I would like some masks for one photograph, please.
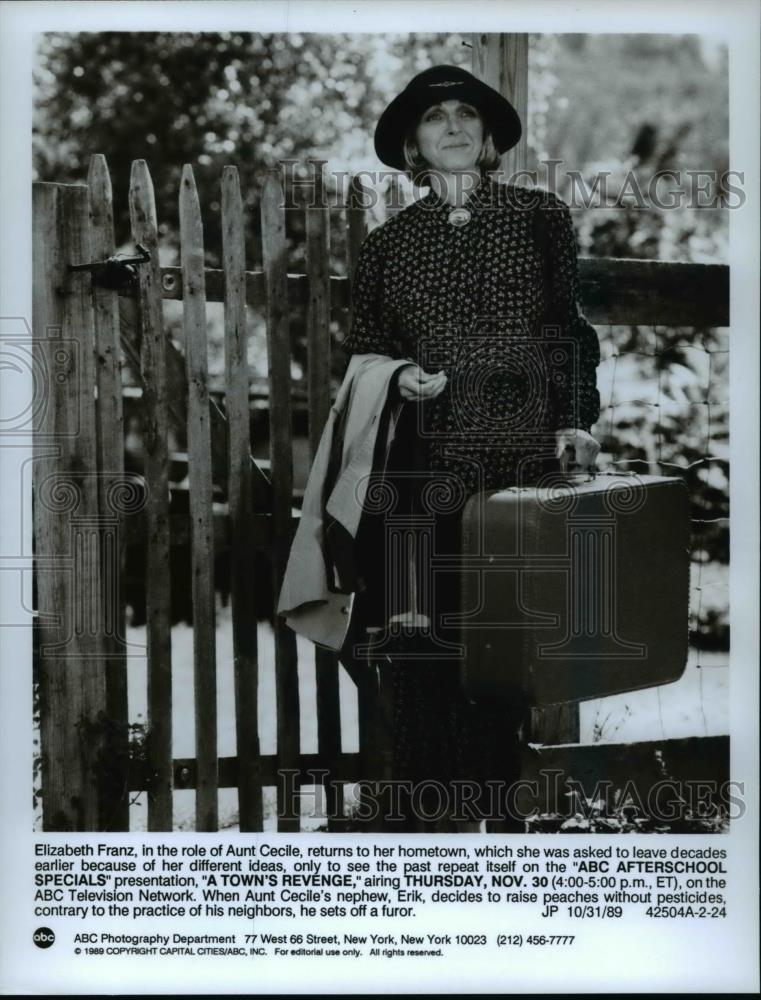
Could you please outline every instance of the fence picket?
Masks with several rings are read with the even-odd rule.
[[[91,276],[86,272],[70,273],[69,264],[91,261],[87,188],[83,185],[34,184],[34,350],[41,370],[51,372],[44,387],[46,405],[35,411],[34,517],[39,649],[43,828],[47,831],[97,831],[104,827],[104,807],[111,808],[104,793],[109,776],[101,771],[99,762],[114,755],[107,732],[98,726],[106,707],[106,682],[102,645],[103,624],[100,588],[101,536],[98,509],[94,384],[94,333],[90,292]]]
[[[253,472],[250,452],[249,379],[247,357],[245,282],[245,250],[243,205],[237,168],[226,165],[222,178],[222,234],[224,275],[226,411],[228,427],[228,499],[230,523],[232,624],[235,688],[236,733],[238,768],[239,825],[242,832],[261,831],[263,822],[261,767],[258,728],[258,660],[256,598],[255,557],[253,531]]]
[[[93,284],[92,295],[95,334],[97,401],[97,457],[100,515],[112,520],[113,524],[104,524],[101,579],[105,626],[103,639],[106,661],[106,713],[112,722],[115,756],[110,787],[104,791],[109,798],[110,819],[104,826],[112,830],[129,830],[128,758],[129,744],[127,682],[127,668],[125,650],[125,609],[120,579],[123,562],[125,517],[118,503],[112,503],[112,488],[124,476],[124,455],[118,292]],[[91,157],[88,174],[91,250],[94,260],[106,259],[115,253],[111,179],[105,157],[99,153]]]
[[[324,200],[323,180],[320,173],[315,179],[314,204],[305,208],[306,264],[309,292],[309,304],[307,324],[308,357],[309,441],[311,458],[315,456],[323,429],[328,417],[331,401],[330,277],[329,270],[329,212]],[[338,667],[337,657],[328,651],[315,647],[315,655],[318,750],[325,757],[330,779],[335,772],[336,762],[341,750],[341,733]],[[343,816],[343,791],[329,781],[325,786],[325,805],[330,827],[336,824],[333,818]]]
[[[183,274],[183,321],[188,392],[188,462],[192,565],[193,638],[195,710],[195,734],[197,769],[196,800],[196,829],[203,832],[216,831],[218,827],[216,657],[215,648],[214,534],[212,506],[211,436],[209,410],[203,231],[198,195],[191,166],[186,163],[182,172],[179,202],[180,237]]]
[[[404,194],[401,187],[398,174],[393,174],[389,179],[387,186],[384,193],[384,207],[386,220],[391,217],[403,209],[404,205]]]
[[[168,409],[166,389],[167,351],[162,319],[161,284],[155,203],[152,180],[145,160],[137,160],[132,163],[129,196],[132,237],[150,252],[150,261],[139,268],[139,313],[142,333],[140,358],[143,383],[145,476],[147,494],[146,517],[147,556],[146,563],[146,597],[148,677],[148,761],[152,774],[148,805],[148,827],[151,832],[172,830],[172,710],[170,600],[169,468],[167,443]]]
[[[283,193],[276,171],[270,171],[264,185],[261,202],[262,248],[267,294],[266,318],[269,370],[270,408],[270,453],[273,507],[273,564],[275,596],[279,593],[289,553],[293,481],[291,405],[290,341],[287,290],[286,236]],[[283,772],[299,769],[299,697],[296,638],[283,619],[276,616],[274,623],[277,709],[277,748],[279,767]],[[291,808],[295,803],[287,802],[285,783],[281,780],[278,786],[278,829],[283,832],[298,831],[300,824],[299,812]]]

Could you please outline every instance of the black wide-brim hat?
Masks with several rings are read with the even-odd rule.
[[[376,154],[383,163],[400,170],[407,169],[403,150],[405,138],[412,127],[417,124],[420,116],[428,107],[446,100],[461,100],[471,104],[478,109],[492,137],[497,152],[502,154],[517,144],[522,134],[521,121],[515,108],[504,96],[461,67],[438,65],[424,71],[414,77],[400,94],[395,97],[382,113],[376,127],[374,141]]]

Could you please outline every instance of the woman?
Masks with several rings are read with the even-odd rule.
[[[386,165],[408,171],[416,185],[428,184],[430,192],[371,232],[363,244],[354,281],[352,330],[344,346],[349,353],[375,353],[411,361],[397,373],[396,390],[404,403],[386,468],[393,502],[380,511],[368,505],[357,540],[362,583],[356,606],[357,627],[376,634],[379,655],[390,652],[388,622],[410,621],[427,626],[429,656],[404,661],[395,652],[393,678],[393,777],[418,782],[476,781],[482,792],[479,804],[493,813],[485,799],[486,779],[509,782],[518,776],[517,733],[523,711],[519,691],[504,704],[486,706],[470,701],[461,689],[456,627],[444,616],[458,610],[458,575],[454,559],[459,549],[459,523],[465,500],[477,491],[535,484],[557,469],[559,456],[571,449],[579,467],[592,467],[599,447],[589,431],[600,413],[595,371],[600,355],[596,333],[578,312],[575,240],[568,208],[551,194],[496,183],[488,175],[522,134],[518,115],[506,99],[461,68],[439,65],[417,75],[381,115],[375,134],[376,153]],[[410,576],[403,564],[405,526],[418,524],[417,566]],[[424,829],[426,823],[409,816],[408,829]]]

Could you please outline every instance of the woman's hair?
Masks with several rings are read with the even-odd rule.
[[[430,165],[420,153],[415,139],[416,125],[407,132],[402,149],[407,167],[407,173],[415,185],[424,185]],[[500,165],[500,155],[497,151],[490,132],[484,124],[484,137],[480,153],[476,163],[482,174],[492,172],[498,169]]]

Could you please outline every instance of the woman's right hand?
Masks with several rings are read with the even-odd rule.
[[[429,374],[416,364],[411,364],[401,369],[397,382],[399,394],[403,401],[422,402],[436,397],[444,390],[448,378],[443,371],[433,374]]]

